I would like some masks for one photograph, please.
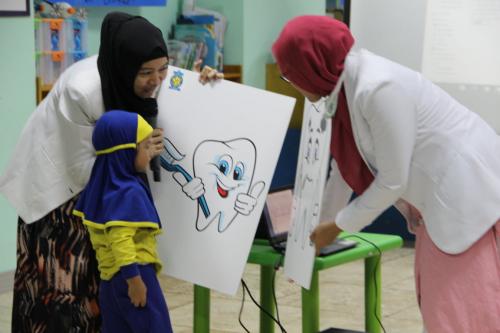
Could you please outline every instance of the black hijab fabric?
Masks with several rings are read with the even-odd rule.
[[[117,109],[137,113],[144,117],[151,117],[157,114],[157,104],[155,98],[141,98],[134,93],[133,86],[136,76],[143,63],[161,57],[168,57],[168,51],[161,31],[143,17],[135,16],[120,12],[111,12],[104,18],[101,29],[101,40],[97,63],[101,81],[103,98],[106,111]]]

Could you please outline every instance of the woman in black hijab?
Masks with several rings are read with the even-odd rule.
[[[160,30],[142,17],[118,12],[107,14],[102,24],[101,33],[101,41],[98,60],[98,69],[100,74],[105,110],[119,109],[137,113],[146,118],[157,115],[157,101],[151,96],[140,96],[140,91],[134,91],[134,85],[143,65],[153,60],[158,60],[160,64],[157,76],[152,70],[150,78],[153,82],[149,85],[155,89],[165,77],[167,72],[168,58],[167,48]]]
[[[101,83],[105,111],[114,110],[124,110],[140,114],[144,118],[155,128],[158,110],[157,102],[153,95],[167,75],[168,63],[168,51],[161,31],[141,16],[134,16],[120,12],[114,12],[106,15],[101,28],[101,43],[97,62]],[[163,148],[163,133],[161,129],[154,129],[152,143],[155,153],[159,154]],[[156,181],[160,176],[160,168],[158,157],[151,167]],[[147,182],[145,175],[143,179]]]
[[[48,179],[38,188],[26,182],[24,172],[41,173],[37,170],[23,169],[19,165],[28,165],[32,160],[19,160],[11,166],[14,182],[24,189],[22,203],[33,201],[32,197],[51,190],[62,203],[54,210],[50,204],[56,200],[38,200],[42,205],[38,213],[44,213],[43,217],[28,221],[18,220],[17,263],[15,275],[12,320],[12,332],[20,333],[99,332],[101,328],[100,310],[98,305],[99,277],[95,255],[90,242],[88,232],[79,219],[71,214],[79,190],[69,189],[70,193],[59,193],[59,187],[54,185],[55,179]],[[92,57],[80,61],[63,73],[44,103],[40,104],[34,114],[41,115],[64,112],[58,109],[65,105],[75,113],[75,123],[80,123],[83,118],[89,118],[91,125],[102,112],[114,109],[120,109],[140,114],[145,118],[153,117],[158,113],[155,92],[168,73],[168,53],[161,31],[144,18],[116,12],[108,14],[102,23],[100,48],[96,67],[96,58]],[[200,74],[201,83],[222,78],[223,74],[206,66]],[[156,153],[162,150],[162,129],[155,129],[153,141]],[[67,129],[51,125],[46,131],[64,139]],[[64,153],[48,142],[43,142],[44,148],[56,157]],[[62,164],[58,167],[67,174],[68,170],[67,159],[60,159]],[[47,125],[34,119],[34,123],[28,123],[27,127],[34,128]],[[91,142],[77,142],[76,151]],[[60,186],[61,190],[68,191],[67,186]],[[30,132],[23,132],[22,136],[30,136]],[[33,149],[39,149],[39,144],[35,143]],[[74,139],[68,138],[74,145]]]

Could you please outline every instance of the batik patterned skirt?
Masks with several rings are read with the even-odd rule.
[[[99,282],[99,276],[95,254],[91,244],[87,230],[80,219],[71,214],[76,198],[56,209],[43,218],[31,224],[26,224],[20,218],[18,224],[17,257],[17,266],[15,274],[14,293],[12,320],[12,332],[30,333],[53,332],[62,333],[99,332],[101,323],[97,297]]]

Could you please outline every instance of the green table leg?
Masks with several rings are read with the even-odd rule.
[[[369,333],[381,333],[381,327],[379,322],[376,317],[375,312],[381,320],[381,268],[380,255],[376,255],[376,256],[365,258],[365,330]]]
[[[313,273],[311,281],[311,285],[309,290],[302,288],[302,333],[315,333],[319,332],[319,278],[318,271],[313,271]]]
[[[272,291],[272,287],[274,270],[274,266],[266,266],[262,265],[261,268],[260,291],[260,302],[262,307],[271,314],[275,317],[275,308]],[[267,333],[274,333],[274,321],[266,314],[262,311],[260,311],[260,332]]]
[[[193,325],[193,333],[209,333],[210,329],[210,289],[196,285],[194,285],[194,302]]]

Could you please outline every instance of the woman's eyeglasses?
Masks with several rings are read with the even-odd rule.
[[[280,78],[287,83],[291,83],[291,81],[282,75],[280,75]]]

